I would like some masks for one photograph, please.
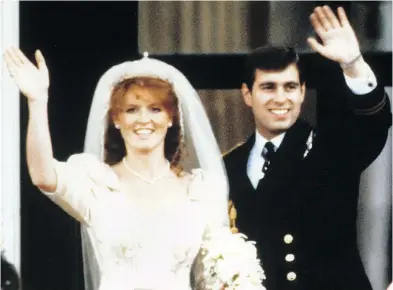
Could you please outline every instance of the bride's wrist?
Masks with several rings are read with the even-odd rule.
[[[33,99],[28,99],[28,102],[27,102],[30,114],[36,112],[46,111],[47,109],[48,102],[48,98],[42,97],[41,98]]]

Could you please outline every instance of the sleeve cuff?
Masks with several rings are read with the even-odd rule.
[[[56,176],[57,180],[56,185],[56,189],[52,192],[43,191],[41,190],[42,193],[49,197],[53,198],[57,195],[64,195],[65,191],[65,185],[66,183],[64,179],[65,175],[64,173],[66,169],[66,165],[62,162],[58,161],[55,159],[53,159],[53,162]]]
[[[368,71],[367,76],[359,78],[351,78],[344,74],[344,77],[347,85],[352,92],[357,95],[364,95],[369,93],[373,91],[377,86],[377,81],[374,73],[368,64],[366,63]]]

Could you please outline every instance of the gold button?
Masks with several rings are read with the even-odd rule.
[[[285,260],[288,262],[290,262],[294,261],[295,257],[293,254],[288,254],[285,256]]]
[[[292,281],[294,281],[295,280],[297,275],[296,274],[295,272],[289,272],[287,275],[287,280]]]
[[[284,237],[284,241],[287,245],[288,244],[292,243],[293,239],[293,236],[290,234],[286,234]]]

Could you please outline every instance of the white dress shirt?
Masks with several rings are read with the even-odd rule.
[[[357,78],[353,78],[349,77],[344,74],[344,77],[347,85],[355,95],[362,95],[367,94],[374,90],[375,89],[377,85],[377,81],[375,75],[370,67],[367,63],[365,63],[367,67],[368,71],[367,75],[365,77]]]
[[[264,177],[262,170],[265,160],[262,156],[262,151],[267,141],[273,142],[276,152],[281,143],[285,136],[285,132],[277,136],[270,140],[265,139],[256,129],[255,137],[256,136],[254,145],[250,152],[247,165],[247,174],[252,185],[255,189],[258,184],[260,179]],[[367,94],[376,88],[377,84],[376,78],[372,70],[367,64],[369,72],[366,77],[353,79],[343,74],[347,85],[351,90],[354,94],[359,95]]]
[[[265,139],[256,129],[255,138],[255,142],[253,147],[250,153],[247,166],[247,174],[254,188],[256,188],[260,179],[264,177],[264,173],[262,172],[262,168],[266,160],[262,157],[262,151],[264,147],[267,142],[272,142],[275,148],[275,152],[277,150],[285,136],[285,132],[277,136],[270,140]]]

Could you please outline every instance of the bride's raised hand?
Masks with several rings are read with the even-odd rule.
[[[44,102],[48,97],[49,79],[49,75],[45,60],[42,54],[39,50],[36,50],[35,57],[37,65],[33,64],[23,53],[19,48],[10,47],[4,53],[4,57],[10,76],[14,79],[22,94],[26,96],[29,101],[43,100]]]

